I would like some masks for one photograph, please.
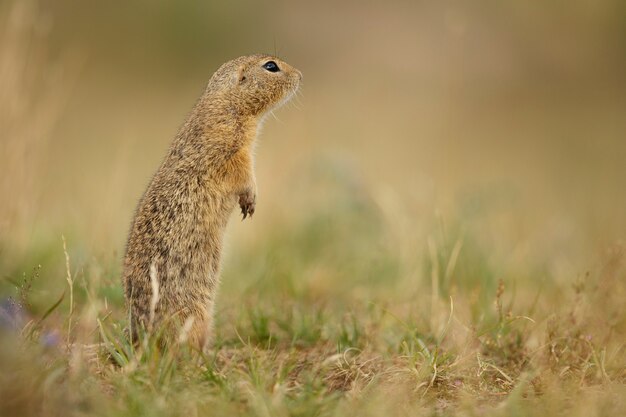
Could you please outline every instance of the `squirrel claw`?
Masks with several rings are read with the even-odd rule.
[[[255,197],[248,194],[241,194],[239,197],[239,204],[241,209],[242,217],[242,221],[246,219],[248,216],[251,218],[255,211]]]

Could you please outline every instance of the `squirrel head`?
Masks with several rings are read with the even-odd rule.
[[[290,99],[297,90],[302,76],[301,72],[278,58],[270,55],[257,54],[239,57],[224,64],[213,74],[207,88],[207,98],[212,101],[214,106],[225,107],[238,116],[261,117],[267,112],[281,105]]]

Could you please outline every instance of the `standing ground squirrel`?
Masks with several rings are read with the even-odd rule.
[[[212,76],[204,93],[177,134],[166,156],[140,201],[130,231],[124,260],[123,275],[126,302],[129,309],[131,333],[135,341],[140,328],[150,329],[165,325],[165,342],[174,337],[171,322],[183,324],[190,343],[200,349],[206,347],[212,328],[212,316],[219,280],[220,260],[225,229],[233,208],[239,203],[244,219],[254,214],[257,190],[253,167],[253,151],[258,128],[266,114],[289,100],[297,90],[302,76],[299,71],[273,56],[251,55],[237,58],[222,65]]]

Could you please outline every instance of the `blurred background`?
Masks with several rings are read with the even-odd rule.
[[[572,282],[600,263],[609,249],[623,244],[626,226],[626,3],[619,1],[522,2],[474,1],[415,2],[333,1],[298,2],[112,1],[1,1],[0,7],[0,265],[5,293],[24,276],[36,275],[41,298],[55,299],[63,285],[65,264],[61,236],[65,236],[75,273],[95,264],[99,269],[84,276],[104,275],[116,288],[126,235],[137,202],[175,134],[215,69],[230,58],[257,52],[274,53],[303,72],[302,96],[267,121],[258,145],[257,174],[260,196],[253,221],[231,221],[224,281],[233,282],[241,278],[242,253],[267,254],[274,235],[294,237],[312,230],[327,252],[308,252],[315,267],[303,268],[313,285],[329,297],[345,258],[364,265],[355,274],[384,270],[387,276],[429,283],[434,247],[454,254],[455,242],[476,266],[476,250],[496,277]],[[270,261],[253,266],[263,276],[275,273]],[[385,270],[380,252],[391,254],[395,265]],[[305,239],[302,252],[317,247]],[[335,257],[338,271],[325,267]],[[359,292],[354,281],[346,291]]]

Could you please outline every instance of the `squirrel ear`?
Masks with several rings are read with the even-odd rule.
[[[237,80],[239,84],[243,83],[246,79],[245,71],[243,70],[246,69],[242,66],[241,65],[238,69],[237,74]]]

